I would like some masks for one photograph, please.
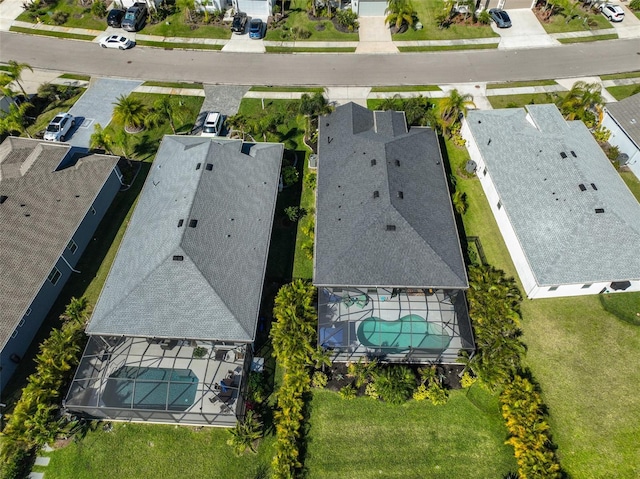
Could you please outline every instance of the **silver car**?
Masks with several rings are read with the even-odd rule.
[[[75,124],[75,119],[70,113],[60,113],[54,117],[48,125],[44,134],[44,140],[51,141],[57,141],[64,142],[68,136],[71,129]]]

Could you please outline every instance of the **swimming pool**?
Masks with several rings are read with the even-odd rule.
[[[194,404],[198,381],[197,376],[189,369],[156,368],[125,366],[120,368],[109,376],[102,397],[105,406],[118,408],[184,411]]]
[[[403,352],[412,349],[420,349],[444,351],[449,345],[451,337],[439,324],[429,322],[424,318],[414,314],[410,314],[393,321],[389,321],[376,317],[367,318],[359,324],[357,331],[357,338],[362,345],[370,348],[381,349],[390,354]]]

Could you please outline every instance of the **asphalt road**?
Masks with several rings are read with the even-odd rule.
[[[124,78],[169,81],[197,81],[206,83],[221,84],[351,86],[414,85],[563,78],[640,70],[640,43],[638,39],[583,43],[552,48],[511,51],[495,50],[456,52],[410,53],[387,55],[326,54],[267,54],[225,53],[214,51],[187,51],[137,47],[127,51],[101,49],[95,43],[3,32],[0,35],[0,61],[15,59],[37,68],[76,73]]]

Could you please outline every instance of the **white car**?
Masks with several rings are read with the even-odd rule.
[[[209,112],[206,117],[203,126],[201,136],[221,136],[223,127],[223,116],[218,112]]]
[[[606,4],[600,6],[600,10],[607,19],[612,22],[621,22],[624,18],[624,11],[621,6],[608,3],[604,3]]]
[[[75,127],[75,119],[70,113],[60,113],[53,118],[47,127],[43,139],[49,141],[57,141],[64,142],[69,132],[74,125]]]
[[[133,46],[134,42],[124,36],[115,34],[101,39],[99,43],[101,47],[106,48],[117,48],[121,50],[125,50]]]

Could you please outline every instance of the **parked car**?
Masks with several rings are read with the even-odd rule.
[[[496,8],[489,10],[489,14],[495,23],[498,28],[509,28],[512,26],[510,18],[506,11]]]
[[[144,25],[148,13],[146,3],[137,2],[127,9],[124,18],[121,23],[122,28],[127,31],[134,32],[140,30]]]
[[[75,119],[70,113],[60,113],[54,117],[48,125],[44,134],[44,140],[51,141],[59,141],[64,142],[69,132],[74,125],[75,127]]]
[[[252,39],[262,39],[264,30],[264,24],[261,19],[255,18],[250,21],[249,27],[249,37]]]
[[[221,136],[223,128],[223,116],[218,112],[209,112],[206,117],[204,122],[202,131],[201,136]]]
[[[111,35],[102,39],[101,39],[99,43],[101,47],[106,48],[117,48],[121,50],[125,50],[133,46],[135,43],[131,40],[121,35]]]
[[[120,9],[113,9],[109,11],[107,18],[107,24],[111,27],[120,28],[123,18],[125,14],[125,11]]]
[[[607,19],[612,22],[621,22],[624,18],[624,11],[621,6],[608,3],[606,3],[600,6],[600,10]]]
[[[239,34],[243,34],[247,23],[247,14],[243,12],[239,12],[234,15],[231,28],[232,32]]]

